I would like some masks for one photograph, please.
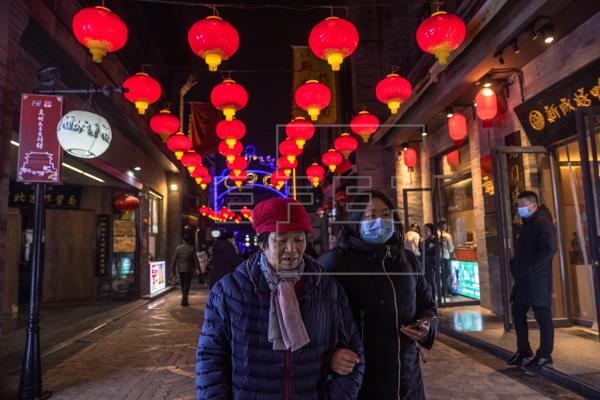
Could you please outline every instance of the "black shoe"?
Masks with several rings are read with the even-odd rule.
[[[523,367],[525,369],[529,370],[534,371],[538,370],[542,368],[546,365],[549,365],[553,363],[552,357],[551,356],[547,357],[540,357],[536,355],[535,357],[526,363]]]
[[[533,356],[533,352],[531,351],[524,353],[517,351],[507,362],[508,365],[516,365],[521,366],[522,362],[526,359],[528,359]]]

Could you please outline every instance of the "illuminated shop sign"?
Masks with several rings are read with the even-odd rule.
[[[150,296],[158,292],[166,287],[166,270],[165,261],[158,261],[154,262],[150,262],[149,268],[150,274]]]
[[[480,284],[478,264],[477,262],[455,260],[451,260],[452,286],[452,292],[456,294],[478,300],[480,300]]]

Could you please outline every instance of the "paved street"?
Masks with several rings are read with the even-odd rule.
[[[118,399],[194,399],[194,354],[202,318],[202,311],[207,292],[196,290],[191,297],[191,308],[179,307],[179,292],[174,292],[133,312],[127,316],[93,333],[44,359],[44,387],[54,392],[52,399],[60,400],[83,399],[87,400]],[[432,352],[426,354],[427,362],[424,366],[424,377],[429,400],[464,399],[577,399],[581,398],[534,375],[525,375],[519,370],[507,367],[502,361],[447,337],[441,337]],[[10,399],[7,390],[13,390],[19,379],[14,378],[1,389],[4,393],[0,398]]]

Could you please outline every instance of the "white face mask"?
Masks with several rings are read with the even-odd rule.
[[[387,242],[393,235],[395,231],[395,227],[392,218],[375,218],[377,219],[361,221],[360,233],[361,237],[365,242],[373,244],[382,244]]]

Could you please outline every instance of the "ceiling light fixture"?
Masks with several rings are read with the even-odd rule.
[[[518,46],[518,41],[516,38],[512,41],[511,45],[512,51],[513,49],[514,54],[518,54],[520,52],[520,48]]]
[[[540,28],[540,33],[544,41],[544,43],[549,44],[553,43],[555,39],[554,34],[554,29],[553,25],[549,24],[546,24]]]
[[[451,118],[453,115],[454,114],[453,109],[452,107],[447,107],[446,110],[446,114],[447,118]]]
[[[140,171],[142,168],[139,166],[137,166],[133,168],[135,172],[136,171]]]

